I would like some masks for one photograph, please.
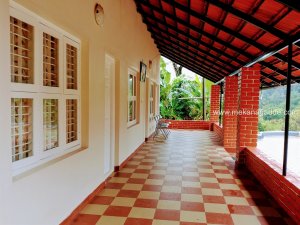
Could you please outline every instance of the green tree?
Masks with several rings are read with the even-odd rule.
[[[171,80],[171,75],[166,69],[166,64],[162,58],[159,66],[161,66],[160,71],[161,80],[160,91],[161,100],[160,105],[160,112],[162,117],[170,119],[186,119],[203,119],[203,82],[199,78],[199,76],[195,74],[195,80],[190,80],[183,74],[178,75],[174,80]],[[205,97],[206,119],[210,118],[209,117],[210,101],[210,90],[212,83],[206,79],[205,84]]]
[[[171,75],[166,69],[166,64],[162,58],[160,60],[160,113],[163,118],[173,119],[175,118],[174,115],[172,105],[172,97],[171,90],[172,86],[171,79]]]

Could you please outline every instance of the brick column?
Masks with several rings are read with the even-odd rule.
[[[238,122],[237,118],[238,104],[238,77],[236,76],[232,76],[230,77],[226,77],[225,80],[224,104],[223,124],[223,128],[224,138],[223,136],[224,147],[228,152],[232,153],[236,153],[237,143],[237,122]]]
[[[218,85],[212,85],[211,88],[210,105],[210,130],[214,129],[213,128],[213,123],[218,123],[219,119],[220,101],[220,86]]]
[[[245,147],[257,147],[258,123],[259,97],[260,87],[260,66],[255,66],[250,68],[241,68],[241,74],[239,78],[240,87],[239,104],[238,127],[237,133],[238,131],[237,151],[236,158],[238,164],[244,164],[245,162],[244,151]]]

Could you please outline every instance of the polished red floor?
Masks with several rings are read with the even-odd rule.
[[[85,208],[74,221],[73,225],[160,225],[189,225],[212,224],[259,225],[277,225],[294,224],[247,171],[235,171],[233,160],[216,141],[214,134],[208,131],[172,131],[168,140],[158,139],[149,141],[127,164],[120,172],[114,174],[105,188]]]

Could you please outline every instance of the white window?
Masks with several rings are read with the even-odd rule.
[[[138,113],[139,109],[138,98],[139,93],[138,91],[139,83],[137,75],[137,72],[132,69],[129,69],[128,72],[128,126],[131,126],[137,123],[138,123]]]
[[[78,63],[77,60],[78,58],[77,53],[78,49],[70,44],[67,44],[66,47],[66,60],[67,64],[66,83],[66,88],[68,89],[77,90],[77,67]]]
[[[11,125],[12,147],[12,160],[13,162],[33,156],[33,99],[27,98],[11,98]]]
[[[55,37],[48,34],[44,32],[43,35],[43,86],[55,87],[59,87],[59,42],[58,38]]]
[[[10,44],[11,66],[11,125],[12,159],[14,167],[17,171],[22,171],[78,148],[80,147],[80,89],[80,41],[64,31],[23,8],[15,3],[11,3],[10,14]]]
[[[33,60],[34,48],[33,44],[34,28],[29,24],[14,17],[10,17],[10,38],[11,70],[11,82],[18,83],[33,84]]]
[[[44,151],[46,151],[50,150],[59,146],[59,123],[58,125],[59,118],[58,116],[59,112],[59,108],[58,99],[43,99],[43,126],[44,146]]]
[[[76,99],[66,99],[66,122],[67,120],[66,129],[66,137],[67,143],[71,143],[78,140],[78,134],[77,132],[78,128],[77,123],[78,125],[78,119],[77,121],[78,115],[78,100]]]
[[[152,119],[155,113],[155,85],[152,81],[150,84],[150,88],[149,103],[150,104],[149,109],[150,115],[150,119]]]

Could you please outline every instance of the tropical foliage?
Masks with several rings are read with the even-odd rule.
[[[160,74],[161,78],[160,89],[160,113],[163,118],[171,119],[184,120],[197,120],[203,118],[203,94],[202,96],[203,83],[196,74],[194,80],[190,80],[183,74],[178,74],[176,70],[176,76],[173,80],[170,73],[166,68],[166,62],[161,58],[160,67]],[[205,109],[206,119],[210,118],[209,117],[209,110],[210,106],[209,104],[210,88],[213,83],[207,80],[205,82]]]
[[[286,86],[279,87],[268,89],[261,91],[260,102],[260,108],[261,112],[259,118],[259,131],[283,131],[285,124],[285,118]],[[300,84],[293,84],[291,90],[291,107],[290,120],[289,127],[290,131],[300,131]]]

